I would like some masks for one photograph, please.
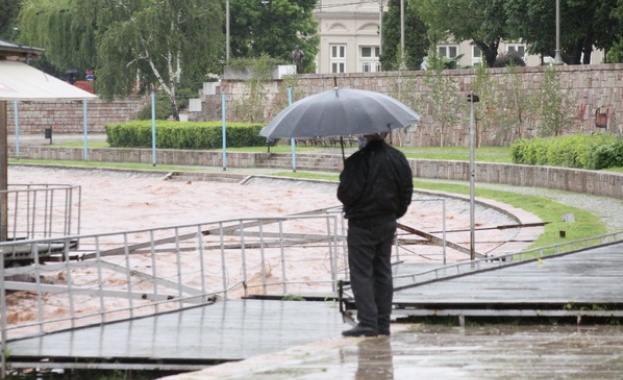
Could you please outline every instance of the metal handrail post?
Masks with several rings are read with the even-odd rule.
[[[4,378],[6,375],[6,362],[5,353],[9,352],[6,345],[7,339],[7,319],[6,296],[5,282],[4,263],[4,253],[1,253],[0,264],[0,311],[1,323],[1,340],[2,338],[1,346],[2,350],[0,352],[1,363],[0,364],[0,378]]]

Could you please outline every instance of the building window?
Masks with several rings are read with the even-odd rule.
[[[380,59],[379,61],[380,53],[380,48],[376,46],[361,46],[360,49],[360,67],[362,72],[380,72]]]
[[[346,44],[331,44],[330,47],[330,61],[331,73],[345,73],[346,55]]]
[[[439,45],[438,48],[438,52],[440,57],[445,58],[454,58],[458,56],[458,46],[456,45]]]
[[[482,63],[482,53],[478,46],[473,45],[472,48],[472,65],[478,65]]]
[[[525,45],[519,44],[508,44],[506,47],[507,53],[512,54],[519,55],[517,56],[523,57],[525,54]]]

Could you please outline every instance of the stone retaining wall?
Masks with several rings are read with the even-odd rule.
[[[453,106],[437,111],[455,114],[459,117],[456,122],[443,130],[434,111],[438,105],[423,100],[430,91],[426,84],[425,71],[336,74],[327,75],[315,74],[298,75],[293,79],[271,81],[262,86],[261,104],[253,104],[249,83],[239,80],[223,80],[219,88],[226,96],[228,121],[247,121],[240,112],[251,108],[259,110],[260,115],[255,121],[269,120],[288,104],[288,96],[285,87],[291,84],[295,100],[338,86],[376,91],[388,94],[404,102],[423,116],[418,128],[395,134],[395,143],[407,146],[439,146],[443,138],[443,146],[467,146],[469,142],[469,111],[465,96],[472,88],[477,76],[473,69],[444,71],[444,75],[453,83],[454,101]],[[560,73],[560,86],[573,103],[570,112],[572,119],[571,132],[590,133],[597,131],[620,133],[623,129],[623,64],[560,66],[555,69]],[[83,113],[82,102],[19,102],[19,116],[20,134],[43,134],[44,129],[51,127],[55,133],[83,133]],[[102,133],[105,124],[133,119],[138,111],[149,102],[149,97],[109,101],[97,100],[88,102],[88,133]],[[507,130],[494,126],[505,110],[489,106],[486,112],[476,120],[477,138],[481,146],[506,146],[519,137],[529,137],[537,134],[534,126],[527,126],[520,132]],[[518,76],[503,68],[489,69],[492,87],[502,91],[509,88],[509,84],[520,80],[528,94],[538,94],[546,67],[525,67],[517,69]],[[189,114],[191,120],[221,120],[221,94],[203,95],[203,111]],[[601,106],[608,114],[607,129],[597,129],[595,125],[595,110]],[[13,105],[9,103],[8,118],[9,134],[14,133]],[[487,120],[492,126],[485,132],[483,120]],[[527,116],[534,119],[534,111]]]
[[[61,100],[57,101],[23,102],[17,102],[19,134],[29,135],[44,134],[45,128],[52,128],[54,134],[79,134],[84,132],[84,107],[82,101],[70,101]],[[128,121],[135,119],[139,111],[150,101],[148,97],[133,97],[125,99],[107,102],[101,99],[87,101],[87,128],[89,133],[104,133],[104,128],[106,124]],[[13,102],[8,102],[7,117],[8,133],[12,136],[15,132],[15,108]]]
[[[469,104],[465,97],[473,88],[477,75],[474,69],[444,70],[444,75],[451,84],[453,98],[450,106],[442,110],[436,109],[439,105],[432,103],[427,95],[430,91],[426,84],[426,73],[422,71],[337,74],[306,74],[297,76],[293,89],[295,100],[338,86],[375,91],[387,94],[407,104],[423,117],[417,128],[396,136],[396,142],[406,146],[467,146],[469,142]],[[569,132],[582,133],[607,132],[620,134],[623,130],[623,64],[601,64],[597,65],[581,65],[557,66],[560,87],[570,105],[568,112],[570,119]],[[497,122],[506,116],[504,109],[499,109],[490,103],[478,112],[476,123],[476,140],[481,142],[480,146],[507,146],[520,137],[531,137],[537,134],[538,118],[535,112],[526,112],[523,118],[529,120],[522,130],[496,127]],[[533,97],[541,92],[541,86],[547,66],[515,68],[516,75],[507,68],[490,68],[491,89],[500,97],[508,96],[517,80],[525,91],[519,94],[522,98]],[[286,103],[285,81],[279,86],[277,82],[263,86],[267,97],[262,108],[267,119],[279,112]],[[248,97],[249,89],[246,81],[223,81],[221,90],[228,95],[228,119],[236,118],[237,102]],[[604,130],[595,126],[595,112],[599,106],[607,113],[607,126]],[[459,116],[454,124],[443,128],[443,145],[442,140],[442,126],[438,115],[445,112]],[[490,126],[485,130],[485,123]]]
[[[518,165],[494,163],[476,163],[475,172],[476,181],[481,182],[531,187],[541,187],[608,197],[623,200],[623,174],[619,173],[543,166]],[[409,159],[415,178],[469,181],[469,162],[461,161],[442,161]],[[223,167],[222,152],[212,151],[191,151],[158,149],[156,153],[157,165],[181,165],[215,167]],[[291,153],[227,153],[227,167],[236,168],[282,168],[287,171],[292,169]],[[152,163],[152,149],[87,149],[88,161],[113,162]],[[338,154],[296,154],[296,170],[332,172],[338,173],[343,168],[343,157]],[[60,148],[40,146],[26,147],[21,153],[32,159],[83,161],[84,150],[77,148]],[[10,151],[10,155],[16,154]]]

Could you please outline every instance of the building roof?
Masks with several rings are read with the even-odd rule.
[[[34,68],[23,62],[8,60],[0,60],[0,100],[24,100],[37,101],[55,99],[78,100],[97,98],[97,96]]]
[[[44,51],[44,49],[31,47],[18,44],[2,40],[0,40],[0,57],[28,57],[41,55]]]

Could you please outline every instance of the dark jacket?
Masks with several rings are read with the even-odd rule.
[[[340,182],[337,193],[337,198],[342,202],[345,215],[351,224],[368,225],[379,225],[395,221],[406,213],[407,209],[411,202],[413,187],[412,171],[403,153],[397,150],[382,140],[375,140],[370,142],[362,149],[350,156],[345,162],[344,169],[340,175]]]

